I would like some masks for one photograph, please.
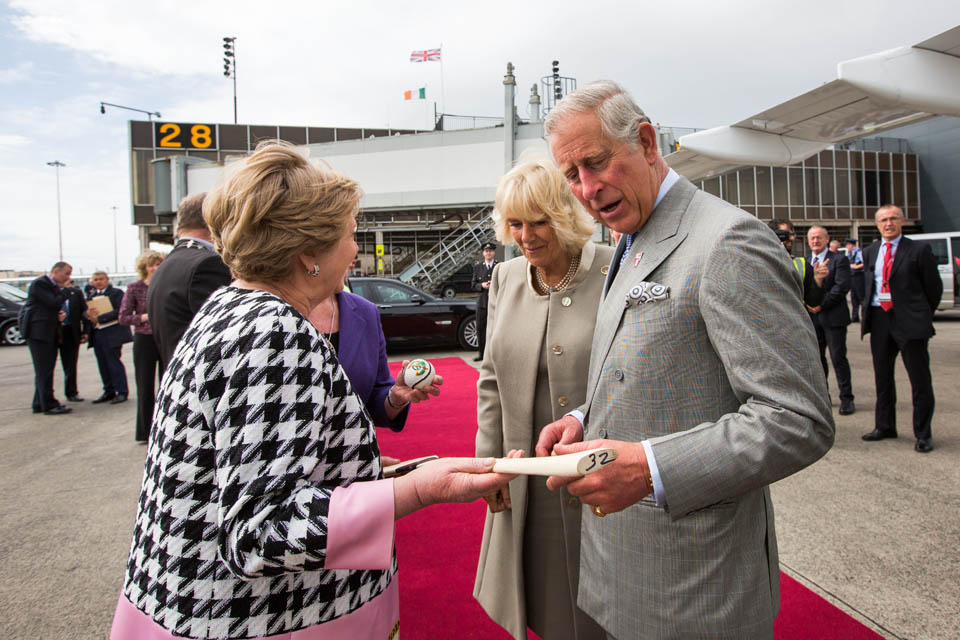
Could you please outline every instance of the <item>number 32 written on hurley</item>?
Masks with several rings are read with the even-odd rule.
[[[175,123],[155,123],[155,134],[156,146],[160,148],[179,149],[217,149],[215,125],[205,124]]]
[[[607,451],[603,451],[598,453],[600,454],[590,453],[587,457],[591,463],[586,467],[585,471],[588,472],[594,469],[598,463],[603,466],[612,461]]]

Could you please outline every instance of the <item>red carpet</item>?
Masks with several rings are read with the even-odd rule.
[[[400,569],[401,635],[405,640],[466,639],[508,639],[508,634],[491,621],[472,596],[474,578],[481,540],[486,504],[480,501],[467,505],[438,505],[406,517],[397,524],[396,545]],[[404,430],[400,434],[383,429],[377,431],[383,455],[404,459],[430,454],[445,456],[473,456],[476,427],[476,371],[459,358],[433,359],[437,372],[445,379],[441,395],[413,408]],[[820,639],[873,640],[882,638],[793,579],[781,573],[781,610],[775,624],[775,637],[779,640],[811,640]],[[398,362],[390,365],[395,376],[399,369]]]

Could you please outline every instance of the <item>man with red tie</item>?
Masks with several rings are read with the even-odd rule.
[[[931,423],[935,404],[929,363],[928,342],[935,332],[932,324],[933,314],[939,303],[943,287],[936,261],[928,244],[911,240],[902,235],[903,213],[896,205],[883,205],[874,216],[882,238],[864,250],[865,288],[862,313],[861,336],[869,333],[877,393],[875,429],[863,436],[863,440],[872,441],[897,437],[895,408],[896,396],[894,369],[898,353],[902,354],[912,389],[915,450],[923,454],[932,450]]]

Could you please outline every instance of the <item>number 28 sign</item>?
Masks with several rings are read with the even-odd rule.
[[[175,123],[164,123],[158,122],[154,124],[155,130],[155,146],[161,148],[180,149],[217,149],[216,130],[215,125],[205,124]]]

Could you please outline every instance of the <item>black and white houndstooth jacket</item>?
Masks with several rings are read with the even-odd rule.
[[[385,590],[397,570],[395,557],[391,570],[324,570],[330,495],[336,487],[380,477],[380,456],[373,425],[331,350],[304,316],[270,293],[229,287],[219,289],[207,300],[184,335],[163,378],[157,402],[123,595],[153,620],[173,633],[194,638],[247,638],[292,631],[334,619],[356,609]]]

